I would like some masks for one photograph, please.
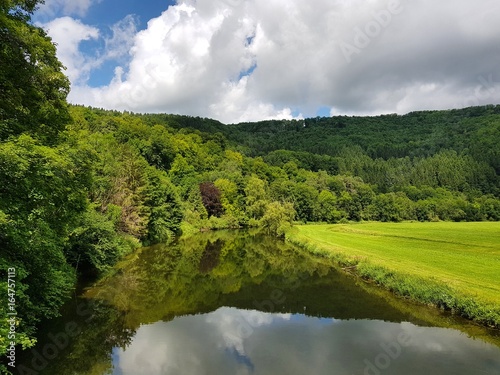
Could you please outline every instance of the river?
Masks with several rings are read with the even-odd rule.
[[[394,297],[389,293],[333,267],[330,260],[313,256],[282,241],[251,231],[223,231],[200,234],[168,244],[141,249],[120,262],[110,275],[79,293],[63,308],[61,317],[44,323],[39,333],[40,340],[36,347],[22,355],[16,370],[19,374],[62,375],[159,375],[182,374],[194,375],[301,374],[356,375],[461,375],[500,374],[500,334],[443,312]]]

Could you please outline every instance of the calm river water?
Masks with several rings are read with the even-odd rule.
[[[250,231],[201,233],[173,244],[145,248],[130,256],[118,265],[114,274],[87,289],[64,307],[62,317],[46,323],[42,329],[38,346],[21,357],[17,368],[18,374],[67,375],[158,375],[183,374],[192,375],[301,374],[356,375],[467,375],[500,374],[500,334],[426,307],[395,298],[384,291],[334,269],[328,260],[316,257],[275,239]]]

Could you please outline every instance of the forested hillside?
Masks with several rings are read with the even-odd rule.
[[[485,193],[492,193],[498,196],[500,162],[500,105],[452,110],[414,112],[406,115],[386,115],[371,117],[337,116],[298,120],[264,121],[256,123],[245,123],[227,126],[213,120],[170,115],[145,115],[149,123],[168,123],[177,129],[183,127],[223,134],[239,150],[248,156],[259,156],[272,165],[281,166],[292,160],[300,167],[315,171],[323,170],[333,174],[351,174],[362,177],[364,181],[376,185],[380,191],[389,191],[408,185],[458,188],[460,184],[462,189],[473,188]],[[461,170],[452,172],[444,170],[448,168]],[[451,174],[455,174],[455,181],[450,181]]]
[[[426,221],[443,220],[465,221],[500,220],[500,192],[498,175],[500,171],[500,107],[472,108],[452,111],[415,113],[404,116],[318,118],[301,121],[270,121],[253,124],[225,125],[213,120],[173,115],[142,115],[67,105],[69,84],[55,55],[55,47],[43,31],[28,22],[36,1],[6,1],[0,5],[0,235],[1,248],[0,266],[0,293],[15,300],[17,343],[29,346],[41,319],[55,316],[75,285],[78,274],[98,276],[125,254],[140,246],[167,241],[181,233],[223,228],[259,227],[271,234],[282,235],[294,221],[340,222],[366,220],[391,221],[414,220]],[[2,296],[0,334],[0,353],[8,347],[6,337],[10,327],[6,317],[8,305]],[[7,290],[7,270],[15,268],[15,293]]]

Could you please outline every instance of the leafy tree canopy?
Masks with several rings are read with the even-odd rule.
[[[32,1],[1,0],[0,5],[0,140],[26,132],[48,143],[53,143],[59,133],[69,121],[69,117],[66,100],[69,89],[69,81],[62,71],[63,66],[56,56],[56,49],[51,40],[43,30],[29,23],[31,14],[40,2]]]

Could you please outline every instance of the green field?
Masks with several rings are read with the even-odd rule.
[[[355,271],[362,276],[375,281],[402,295],[455,310],[461,315],[490,324],[500,324],[500,222],[462,223],[439,222],[437,223],[369,223],[338,225],[308,225],[298,226],[286,236],[288,240],[316,252],[332,256],[345,265],[353,261]]]

